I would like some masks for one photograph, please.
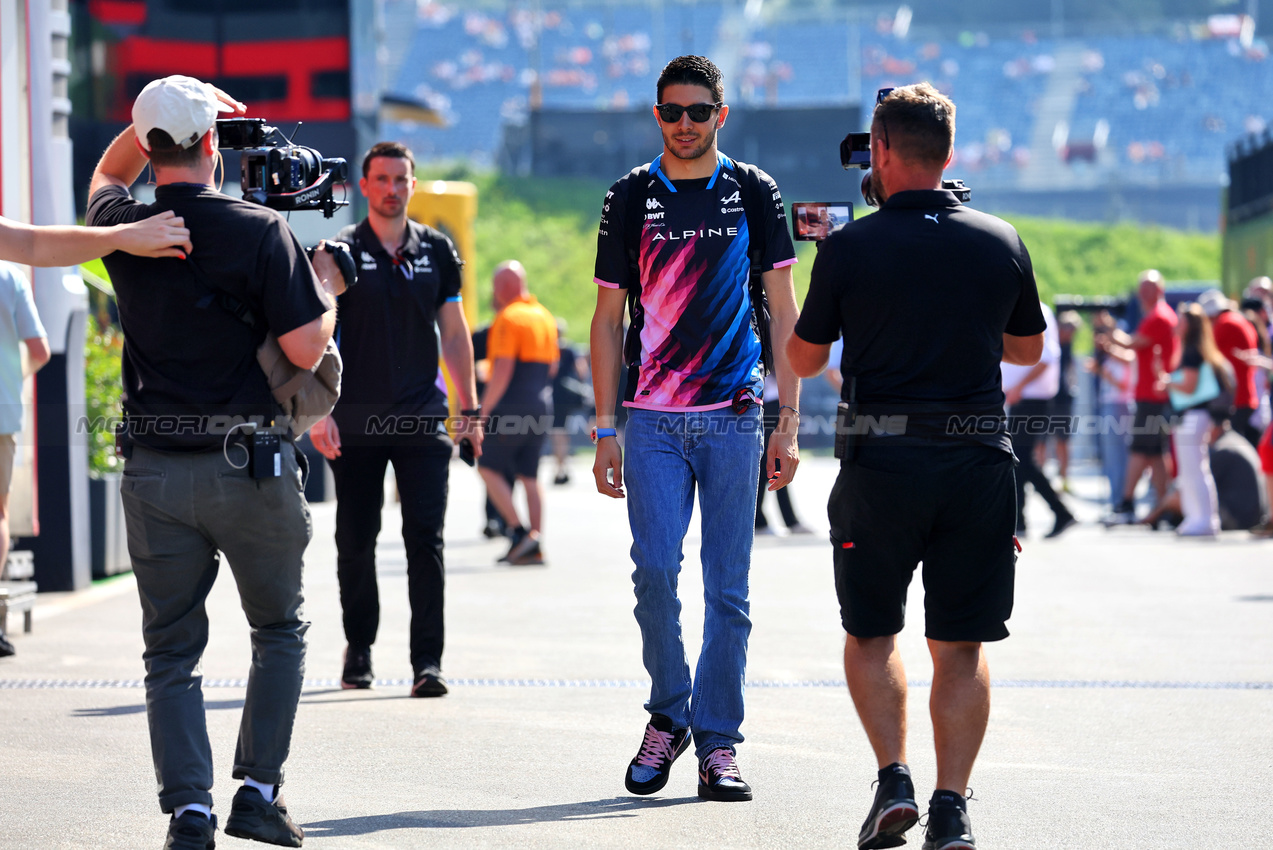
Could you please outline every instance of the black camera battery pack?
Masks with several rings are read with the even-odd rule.
[[[856,376],[848,377],[849,387],[849,400],[838,402],[837,410],[834,445],[834,457],[844,462],[852,462],[856,457],[858,444],[861,438],[856,432],[856,421],[858,410],[858,404],[856,400]]]
[[[282,475],[281,447],[281,439],[279,435],[258,431],[249,437],[250,457],[250,474],[253,479],[258,479],[278,477]]]

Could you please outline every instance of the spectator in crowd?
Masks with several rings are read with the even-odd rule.
[[[481,398],[485,391],[485,387],[490,375],[490,361],[487,354],[487,344],[490,328],[489,324],[475,330],[472,334],[475,363],[475,381],[477,397]],[[483,536],[489,539],[508,536],[510,531],[483,485],[482,489],[485,524],[482,529]],[[516,484],[516,477],[509,474],[504,477],[510,488]]]
[[[1220,530],[1219,504],[1205,444],[1211,427],[1211,418],[1207,408],[1223,395],[1232,392],[1233,382],[1227,362],[1215,345],[1210,322],[1201,306],[1194,303],[1183,305],[1177,331],[1181,344],[1180,368],[1173,373],[1159,372],[1158,384],[1170,393],[1172,407],[1183,416],[1173,435],[1178,467],[1177,481],[1184,519],[1176,532],[1182,536],[1214,537]]]
[[[1234,377],[1232,429],[1248,439],[1253,447],[1259,443],[1260,430],[1251,424],[1259,406],[1257,393],[1256,378],[1260,356],[1258,332],[1253,324],[1235,309],[1227,297],[1217,289],[1208,289],[1199,296],[1198,302],[1211,323],[1215,345],[1227,362]]]
[[[1230,413],[1222,404],[1211,408],[1213,422],[1208,439],[1208,456],[1218,499],[1221,531],[1249,530],[1257,537],[1270,536],[1273,532],[1268,518],[1269,498],[1269,480],[1262,468],[1263,461],[1257,449],[1230,427]],[[1156,507],[1143,521],[1153,527],[1163,520],[1177,526],[1183,518],[1182,502],[1179,488],[1172,488],[1162,504]]]
[[[1160,373],[1174,369],[1179,359],[1179,342],[1175,333],[1178,318],[1166,302],[1163,276],[1152,268],[1139,276],[1137,294],[1144,317],[1133,335],[1116,328],[1106,335],[1098,335],[1094,342],[1100,350],[1127,363],[1135,363],[1136,377],[1134,394],[1136,406],[1127,472],[1122,499],[1107,519],[1107,524],[1126,524],[1134,521],[1134,494],[1143,474],[1148,469],[1159,502],[1165,496],[1169,479],[1165,458],[1170,434],[1168,396],[1165,386],[1158,381]]]
[[[335,325],[335,299],[346,285],[329,253],[317,251],[313,267],[280,213],[215,191],[218,111],[242,115],[246,107],[210,85],[182,75],[149,82],[133,103],[133,123],[111,142],[92,175],[87,220],[90,225],[114,226],[171,209],[189,226],[200,252],[184,262],[112,254],[106,257],[123,329],[124,484],[121,489],[131,562],[141,602],[146,671],[146,709],[161,810],[171,815],[166,846],[175,850],[212,850],[217,823],[211,813],[213,766],[200,673],[209,627],[205,603],[224,553],[251,630],[251,662],[232,774],[244,783],[235,794],[225,829],[228,835],[291,847],[301,847],[304,832],[292,822],[280,791],[302,684],[308,624],[303,618],[303,558],[312,526],[301,485],[304,456],[293,444],[290,430],[278,440],[273,464],[253,474],[246,457],[252,450],[238,435],[212,425],[216,421],[273,422],[278,408],[255,355],[267,329],[274,332],[284,356],[295,366],[309,370],[320,362]],[[155,202],[141,205],[128,190],[149,163],[156,179]],[[204,428],[170,427],[174,420],[210,423]],[[259,318],[255,327],[241,319],[244,308]]]
[[[796,474],[799,382],[788,364],[784,347],[797,313],[790,266],[796,259],[778,187],[762,170],[719,153],[716,135],[728,116],[720,69],[703,56],[680,56],[661,71],[654,110],[664,146],[663,154],[617,181],[606,195],[599,230],[595,278],[598,288],[591,340],[597,420],[594,477],[598,492],[614,499],[628,499],[637,619],[642,635],[644,662],[652,680],[643,744],[627,768],[624,787],[635,794],[651,794],[665,786],[674,761],[693,741],[699,761],[699,797],[719,801],[750,801],[753,791],[741,776],[735,752],[741,736],[747,643],[750,631],[748,584],[754,529],[755,483],[763,457],[772,490],[786,486]],[[692,679],[683,644],[677,582],[696,489],[702,516],[701,560],[706,600],[702,650]],[[758,401],[764,369],[762,340],[753,329],[750,287],[752,268],[759,272],[772,316],[773,359],[777,375],[781,417],[766,450]],[[621,449],[612,413],[623,364],[629,376],[623,398],[630,412]],[[628,305],[633,323],[625,343],[621,326]]]
[[[1212,409],[1213,425],[1209,438],[1209,457],[1212,474],[1216,484],[1222,530],[1245,530],[1257,528],[1266,522],[1269,516],[1268,483],[1256,448],[1232,428],[1228,412],[1222,405]]]
[[[571,445],[572,431],[572,422],[580,419],[590,405],[591,390],[588,361],[566,337],[567,324],[565,318],[558,318],[558,331],[559,365],[552,383],[552,400],[553,416],[552,447],[556,465],[553,485],[566,485],[570,480],[567,458],[573,453]]]
[[[780,416],[777,382],[772,374],[766,376],[762,396],[764,416],[765,438],[767,442]],[[790,495],[790,487],[785,487],[776,491],[775,495],[784,524],[789,534],[806,535],[813,531],[801,523],[794,510]],[[774,527],[770,525],[763,511],[763,503],[768,489],[769,481],[763,470],[758,482],[755,527],[757,535],[770,535],[776,533]]]
[[[22,430],[22,385],[25,377],[37,371],[49,361],[51,355],[46,334],[37,312],[30,286],[21,270],[8,262],[0,261],[0,571],[6,563],[10,544],[9,493],[17,450],[16,435]],[[16,649],[0,630],[0,657],[13,656]],[[24,359],[22,348],[27,352]]]
[[[1131,365],[1098,349],[1090,360],[1088,368],[1098,376],[1098,414],[1100,419],[1099,449],[1103,473],[1109,482],[1110,511],[1116,510],[1122,501],[1128,458],[1128,438],[1131,424],[1135,373]],[[1107,336],[1118,327],[1109,311],[1101,310],[1093,322],[1094,335]]]
[[[445,428],[448,401],[438,359],[444,359],[459,397],[458,437],[469,439],[480,456],[482,433],[477,405],[471,337],[461,302],[461,262],[451,240],[440,231],[407,219],[407,205],[416,184],[412,151],[397,142],[379,142],[364,155],[359,186],[368,202],[368,215],[362,222],[342,228],[336,239],[350,244],[358,266],[358,284],[340,299],[337,338],[344,364],[342,395],[331,416],[315,425],[310,434],[314,445],[330,462],[335,480],[337,567],[346,647],[340,684],[347,689],[369,689],[374,681],[371,650],[379,630],[380,608],[375,551],[380,530],[387,467],[392,464],[401,500],[401,532],[406,552],[408,596],[411,610],[409,651],[413,674],[412,697],[441,697],[448,692],[441,668],[445,638],[443,533],[452,442]]]
[[[1073,352],[1073,342],[1075,334],[1082,325],[1082,320],[1078,312],[1069,309],[1057,317],[1059,352],[1059,377],[1057,395],[1051,400],[1050,411],[1054,423],[1070,422],[1072,418],[1077,382]],[[1045,465],[1049,441],[1054,445],[1062,491],[1068,494],[1069,446],[1071,428],[1067,425],[1051,429],[1048,435],[1037,444],[1037,465],[1041,468]]]
[[[1060,348],[1055,317],[1048,305],[1040,304],[1046,323],[1043,354],[1037,363],[1030,365],[1019,365],[1004,361],[1001,365],[1002,383],[1006,401],[1013,451],[1019,461],[1016,476],[1017,509],[1016,531],[1019,536],[1026,533],[1025,510],[1025,484],[1029,482],[1052,510],[1054,517],[1053,527],[1045,536],[1053,539],[1078,522],[1054,490],[1036,460],[1035,447],[1040,435],[1052,431],[1054,427],[1068,429],[1070,421],[1059,422],[1052,417],[1052,402],[1057,393],[1060,377]],[[1046,423],[1046,428],[1040,428],[1040,423]]]
[[[1243,316],[1252,324],[1257,334],[1257,347],[1259,354],[1265,359],[1256,361],[1254,373],[1255,381],[1256,409],[1252,416],[1250,427],[1261,434],[1273,420],[1273,408],[1270,403],[1270,378],[1273,367],[1273,342],[1270,338],[1269,315],[1265,308],[1264,302],[1257,298],[1248,298],[1244,297],[1240,305]]]
[[[511,546],[500,562],[515,565],[542,564],[542,495],[537,478],[538,466],[552,412],[552,381],[558,369],[559,353],[556,320],[528,291],[524,267],[516,260],[500,263],[493,275],[495,318],[488,335],[487,354],[491,364],[490,375],[482,397],[482,409],[489,412],[491,426],[479,468],[489,496],[511,533]],[[517,515],[509,475],[522,485],[526,495],[529,521],[524,524]]]

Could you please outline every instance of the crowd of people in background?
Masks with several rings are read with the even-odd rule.
[[[1268,514],[1268,475],[1273,472],[1268,393],[1270,360],[1268,325],[1270,289],[1269,278],[1254,279],[1238,304],[1216,289],[1209,289],[1171,309],[1161,274],[1151,269],[1141,274],[1136,295],[1143,318],[1133,332],[1121,327],[1109,310],[1096,313],[1093,322],[1094,355],[1087,370],[1098,380],[1099,451],[1103,472],[1109,483],[1110,511],[1104,521],[1107,526],[1141,523],[1154,527],[1173,526],[1181,537],[1214,537],[1224,530],[1248,530],[1258,537],[1273,536]],[[1149,511],[1138,518],[1135,507],[1136,486],[1148,470],[1155,499]]]

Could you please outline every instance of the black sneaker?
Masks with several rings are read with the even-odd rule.
[[[713,750],[699,760],[699,774],[698,796],[704,799],[723,802],[752,800],[752,789],[742,778],[738,768],[734,752],[729,747],[721,747]]]
[[[858,841],[859,850],[870,850],[903,846],[906,842],[903,834],[918,822],[919,814],[913,784],[908,767],[901,763],[895,763],[880,770],[873,805],[861,829]]]
[[[545,562],[544,555],[539,540],[528,536],[524,540],[522,545],[517,553],[510,552],[508,563],[513,566],[542,566]]]
[[[290,818],[281,794],[273,803],[266,802],[263,796],[255,789],[245,785],[236,792],[224,830],[227,835],[287,847],[301,847],[304,833]]]
[[[674,730],[670,718],[660,714],[653,714],[645,729],[643,743],[638,754],[629,764],[625,777],[625,786],[630,793],[641,795],[652,794],[662,789],[668,780],[671,766],[690,744],[689,729]]]
[[[342,689],[369,689],[373,687],[374,677],[372,669],[370,648],[363,649],[347,646],[344,657],[341,684]]]
[[[1054,526],[1050,532],[1045,535],[1045,539],[1054,539],[1058,537],[1066,531],[1077,524],[1077,520],[1072,514],[1066,514],[1057,517]]]
[[[524,550],[528,549],[533,542],[529,536],[529,532],[523,527],[519,526],[511,530],[510,535],[511,545],[507,553],[496,562],[499,563],[510,563],[515,556],[522,554]]]
[[[8,657],[16,654],[16,650],[12,644],[3,633],[0,633],[0,657]]]
[[[925,838],[921,850],[975,850],[976,845],[971,830],[970,821],[966,811],[966,799],[952,792],[940,790],[935,792],[930,802]]]
[[[448,687],[437,666],[431,665],[416,672],[410,697],[428,698],[445,696],[448,692]]]
[[[217,822],[215,815],[209,817],[193,811],[188,811],[180,817],[171,817],[163,850],[215,850],[215,834]]]

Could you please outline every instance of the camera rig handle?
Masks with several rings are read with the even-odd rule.
[[[344,182],[347,170],[347,165],[344,159],[330,159],[322,161],[325,166],[331,165],[313,184],[294,192],[268,192],[260,187],[244,193],[244,199],[283,212],[319,209],[326,218],[331,218],[337,208],[349,205],[347,200],[334,200],[333,191],[336,184]]]

